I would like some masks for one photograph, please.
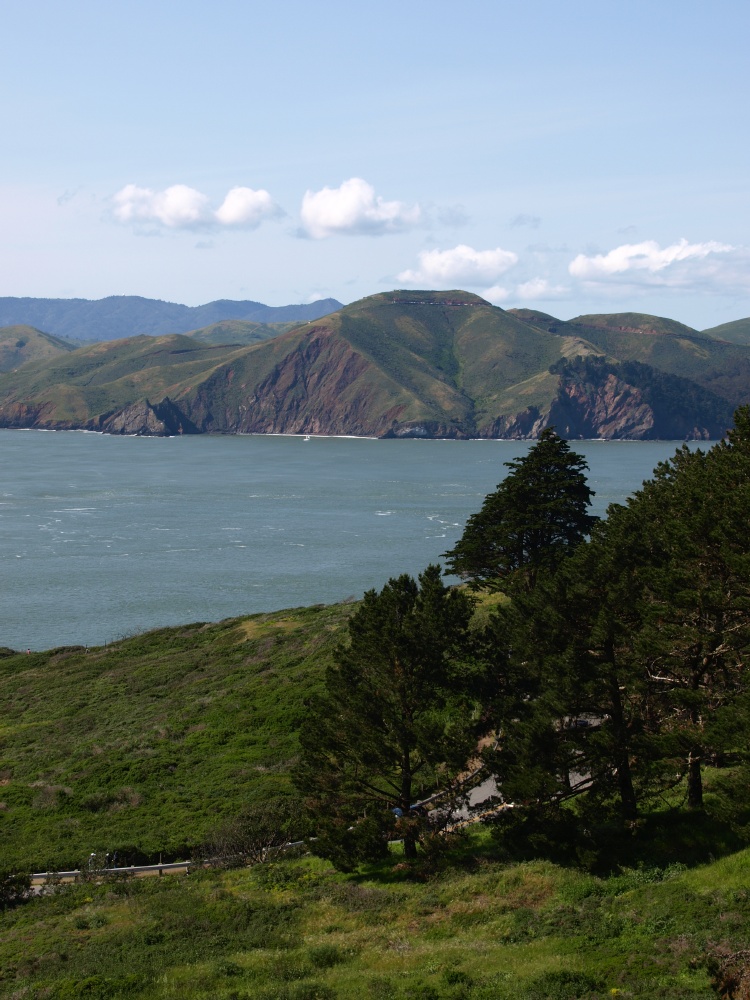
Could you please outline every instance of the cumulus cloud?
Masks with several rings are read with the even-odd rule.
[[[517,263],[519,257],[513,252],[498,248],[491,250],[476,250],[469,246],[461,244],[451,249],[423,251],[419,253],[419,264],[417,270],[405,270],[397,275],[398,280],[408,285],[421,285],[425,287],[435,287],[482,286],[488,283],[494,283],[507,271]]]
[[[557,285],[551,284],[546,278],[536,277],[518,285],[516,289],[516,294],[520,299],[527,300],[550,300],[564,298],[569,293],[569,289],[561,285]]]
[[[215,213],[215,217],[221,225],[255,228],[264,220],[277,216],[282,212],[265,189],[255,190],[248,187],[234,187],[229,191],[220,207]]]
[[[495,285],[482,291],[482,297],[494,305],[498,305],[506,301],[510,296],[510,290],[500,285]]]
[[[570,275],[593,287],[616,283],[621,284],[667,288],[714,287],[727,290],[733,287],[749,287],[748,249],[712,241],[691,244],[683,239],[664,248],[654,241],[621,245],[605,254],[579,255],[571,261],[568,268]]]
[[[124,224],[155,223],[173,229],[193,229],[213,226],[233,228],[256,228],[264,220],[282,213],[267,191],[241,187],[231,188],[218,210],[212,210],[207,196],[194,188],[180,184],[171,186],[160,192],[130,183],[113,196],[113,213],[116,220]]]
[[[378,235],[404,231],[420,224],[422,213],[419,205],[409,206],[399,201],[386,201],[375,193],[374,187],[364,180],[356,177],[345,181],[337,188],[324,188],[315,192],[308,190],[304,195],[300,212],[303,230],[310,237],[320,239],[336,235]]]

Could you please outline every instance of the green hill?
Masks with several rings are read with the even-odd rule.
[[[750,400],[750,354],[744,345],[723,343],[672,320],[640,314],[623,314],[579,316],[569,321],[551,320],[557,335],[577,336],[584,338],[606,355],[621,362],[637,361],[667,374],[688,379],[724,399],[734,407]]]
[[[750,905],[747,886],[748,850],[695,869],[650,866],[602,879],[540,861],[513,866],[491,859],[477,842],[467,845],[461,866],[422,883],[406,880],[392,864],[355,877],[340,875],[315,859],[280,862],[237,871],[72,885],[0,915],[0,997],[17,999],[124,998],[135,1000],[279,1000],[590,1000],[621,998],[640,1000],[714,1000],[747,995],[738,988],[749,981],[746,946],[750,927]]]
[[[373,436],[534,438],[550,423],[563,419],[569,437],[717,437],[723,435],[733,408],[750,399],[750,347],[720,343],[670,321],[633,314],[562,321],[528,310],[507,312],[468,292],[397,291],[371,296],[329,315],[244,347],[235,341],[267,335],[268,329],[226,322],[188,336],[140,337],[85,347],[62,358],[34,362],[0,377],[0,426],[81,427],[119,433],[162,434],[206,432],[240,433],[351,434]],[[591,369],[587,380],[571,380],[559,362],[592,355],[606,357],[616,369]],[[661,375],[647,378],[651,394],[646,400],[641,387],[628,381],[634,371],[621,366],[636,361]],[[664,389],[674,409],[666,425],[659,415],[658,394]],[[690,381],[704,392],[689,392],[674,378]]]
[[[78,865],[93,851],[113,851],[133,845],[153,858],[189,855],[222,815],[235,816],[247,802],[284,789],[289,765],[296,752],[296,735],[305,699],[318,683],[352,605],[333,605],[155,631],[90,651],[77,647],[0,658],[0,703],[3,707],[0,734],[0,867],[34,870]]]
[[[216,346],[225,345],[238,345],[245,346],[258,343],[286,332],[301,324],[297,321],[278,323],[265,323],[240,320],[225,320],[203,328],[188,332],[184,334],[203,343]]]
[[[414,877],[394,843],[389,859],[345,876],[318,859],[292,858],[234,871],[195,869],[189,878],[84,879],[0,913],[0,997],[16,1000],[95,998],[234,1000],[243,997],[334,1000],[364,996],[400,1000],[531,1000],[727,996],[718,986],[730,981],[750,937],[749,851],[735,853],[741,841],[722,795],[722,773],[706,772],[706,812],[683,814],[676,789],[672,801],[660,801],[629,835],[631,863],[595,874],[541,860],[514,862],[501,838],[482,826],[459,838]],[[306,697],[316,688],[353,607],[335,604],[155,631],[96,649],[70,648],[1,656],[0,856],[4,867],[25,870],[81,864],[92,851],[171,856],[189,854],[224,818],[238,815],[248,803],[285,792]]]
[[[627,312],[615,314],[593,314],[583,315],[573,318],[569,322],[578,326],[627,333],[639,333],[655,336],[671,335],[676,336],[696,336],[699,332],[676,321],[667,318],[644,314]]]
[[[0,328],[0,372],[13,371],[31,361],[49,359],[73,350],[75,345],[26,325],[17,325]]]
[[[727,323],[702,331],[703,335],[711,337],[715,339],[745,346],[750,345],[750,318],[747,318]]]

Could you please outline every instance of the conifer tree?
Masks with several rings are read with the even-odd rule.
[[[735,427],[724,441],[706,453],[683,448],[661,466],[628,505],[641,534],[640,574],[643,581],[642,625],[635,644],[652,688],[652,700],[660,709],[664,761],[670,770],[686,774],[688,807],[699,808],[703,806],[702,765],[710,757],[728,748],[728,730],[723,726],[738,696],[746,689],[745,664],[750,648],[750,541],[747,530],[750,519],[750,411],[744,407],[735,413]]]
[[[491,495],[487,496],[479,512],[469,518],[462,536],[453,548],[445,554],[449,571],[471,580],[476,586],[483,586],[518,577],[527,590],[533,587],[538,571],[542,568],[555,568],[590,532],[597,518],[587,513],[592,495],[585,478],[586,462],[581,456],[571,451],[567,443],[548,426],[524,458],[505,463],[511,471]]]
[[[443,585],[440,566],[432,565],[417,580],[405,574],[389,581],[381,591],[370,590],[349,623],[349,643],[338,648],[335,665],[327,671],[324,694],[312,700],[300,736],[302,756],[294,778],[316,820],[318,839],[314,849],[341,866],[349,866],[382,848],[397,811],[407,859],[415,856],[418,832],[410,811],[417,798],[448,784],[465,766],[477,742],[472,715],[472,680],[460,654],[466,642],[472,602],[465,593]]]

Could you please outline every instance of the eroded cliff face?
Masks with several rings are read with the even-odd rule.
[[[48,419],[49,415],[53,409],[53,404],[44,402],[34,403],[10,402],[0,405],[0,426],[7,428],[28,428],[50,426]],[[61,429],[74,426],[72,422],[62,422],[58,425]]]
[[[296,349],[283,357],[263,379],[253,385],[244,372],[230,367],[203,384],[194,394],[176,401],[183,413],[200,430],[233,433],[268,433],[381,436],[457,436],[455,422],[430,420],[425,406],[395,383],[386,385],[383,379],[373,376],[372,363],[343,340],[317,334],[313,331]]]
[[[545,427],[552,425],[561,436],[571,439],[589,439],[593,438],[646,440],[663,439],[709,440],[722,436],[726,429],[727,423],[721,420],[702,420],[689,406],[682,412],[671,409],[667,415],[658,413],[658,408],[646,400],[644,391],[609,372],[598,382],[583,382],[560,377],[557,394],[548,407],[542,409],[531,407],[519,413],[499,418],[480,432],[481,436],[514,439],[536,439]]]
[[[170,436],[197,433],[198,429],[194,425],[169,398],[165,397],[160,403],[152,405],[148,400],[139,401],[112,414],[101,417],[90,423],[90,427],[105,433],[141,436]]]
[[[653,409],[644,401],[642,392],[613,375],[609,374],[601,385],[595,386],[578,384],[562,381],[557,397],[550,408],[548,417],[549,423],[554,424],[559,434],[564,437],[585,438],[647,438],[655,435],[656,421]]]

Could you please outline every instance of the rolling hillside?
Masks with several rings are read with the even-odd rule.
[[[289,790],[288,769],[297,749],[297,733],[305,700],[319,683],[352,605],[333,605],[164,629],[98,648],[66,647],[29,655],[0,650],[0,700],[4,706],[0,774],[0,867],[32,868],[77,865],[93,850],[121,851],[133,844],[149,856],[189,854],[222,815],[235,815],[247,802]]]
[[[371,296],[324,317],[247,346],[223,343],[238,331],[251,337],[264,332],[226,323],[190,336],[144,337],[101,343],[0,376],[0,426],[81,427],[119,433],[163,434],[207,432],[236,433],[350,434],[374,436],[534,438],[551,422],[569,437],[714,438],[723,435],[736,406],[750,399],[750,348],[715,341],[671,321],[632,314],[580,317],[567,323],[534,311],[505,311],[468,292],[401,291]],[[581,359],[602,359],[583,370],[572,362]]]
[[[244,320],[224,320],[199,329],[190,331],[185,334],[203,343],[215,346],[228,345],[240,345],[247,346],[261,342],[289,331],[299,325],[297,321],[270,323],[263,323]]]
[[[31,361],[52,358],[74,350],[74,345],[26,325],[18,325],[0,328],[0,372],[12,371]]]
[[[745,346],[750,345],[750,318],[743,319],[723,324],[703,331],[703,335],[727,342]]]

